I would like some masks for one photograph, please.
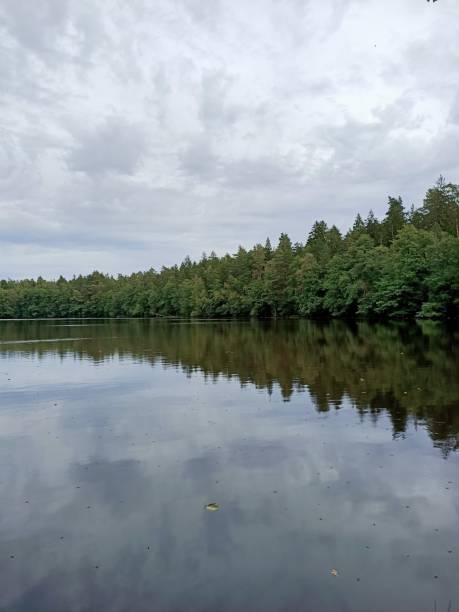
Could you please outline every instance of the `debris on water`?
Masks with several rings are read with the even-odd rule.
[[[218,511],[220,507],[219,506],[217,503],[214,502],[207,504],[205,507],[206,510],[213,512]]]
[[[331,569],[330,573],[332,574],[330,575],[337,576],[338,576],[338,572],[334,567],[333,569]]]

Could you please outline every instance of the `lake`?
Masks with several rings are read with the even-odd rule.
[[[459,611],[459,331],[432,323],[396,325],[260,321],[49,320],[0,322],[0,609],[10,612],[167,612],[198,611],[425,612]]]

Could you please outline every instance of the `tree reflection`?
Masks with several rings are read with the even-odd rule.
[[[199,370],[210,380],[237,377],[242,385],[252,384],[271,393],[277,384],[286,402],[297,391],[308,389],[318,412],[338,410],[347,399],[363,417],[367,414],[377,420],[383,413],[390,416],[394,436],[403,435],[410,421],[424,425],[435,445],[446,455],[459,447],[459,332],[433,323],[406,326],[359,323],[349,325],[339,321],[321,323],[302,320],[278,321],[199,321],[109,320],[105,322],[83,322],[85,326],[69,326],[63,322],[37,321],[2,321],[0,329],[0,353],[7,354],[20,352],[42,356],[51,352],[62,356],[70,354],[99,361],[117,356],[178,367],[188,376]]]

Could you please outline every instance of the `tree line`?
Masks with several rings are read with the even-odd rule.
[[[280,317],[414,318],[458,319],[459,315],[459,186],[440,177],[434,186],[428,190],[420,207],[406,210],[401,198],[389,197],[387,211],[380,221],[371,210],[365,219],[358,214],[351,228],[344,236],[335,225],[330,227],[322,220],[314,223],[304,243],[292,243],[287,234],[281,233],[277,246],[273,248],[269,240],[248,250],[240,246],[236,254],[219,257],[213,252],[196,262],[187,257],[180,265],[115,277],[96,271],[88,275],[50,281],[42,279],[0,280],[0,318],[81,317]]]

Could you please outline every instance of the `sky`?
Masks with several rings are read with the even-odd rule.
[[[459,0],[250,0],[34,0],[5,0],[0,0],[0,278],[72,276],[97,270],[115,275],[180,263],[186,255],[199,259],[202,252],[235,253],[240,245],[249,248],[269,236],[275,245],[281,232],[287,232],[293,241],[304,242],[314,220],[323,219],[345,231],[358,213],[384,215],[388,195],[401,196],[407,206],[420,205],[425,192],[441,174],[459,184]]]

